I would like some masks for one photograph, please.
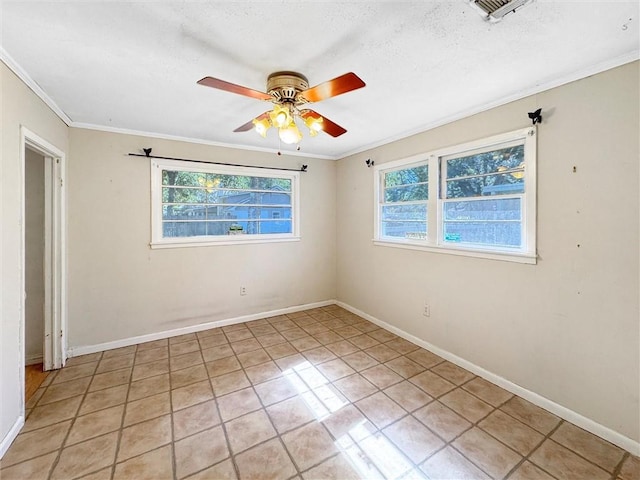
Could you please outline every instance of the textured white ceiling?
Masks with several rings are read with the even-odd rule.
[[[253,132],[233,133],[234,129],[269,108],[261,101],[197,85],[196,80],[209,75],[264,92],[268,75],[277,70],[292,70],[305,74],[312,86],[352,70],[368,84],[365,88],[311,105],[313,109],[349,130],[337,139],[324,134],[303,139],[300,153],[335,158],[417,132],[495,105],[638,58],[639,44],[639,2],[612,1],[535,1],[492,25],[464,0],[405,2],[245,1],[223,2],[4,1],[0,3],[2,57],[15,69],[31,79],[74,125],[137,131],[261,149],[279,149],[277,134],[273,131],[265,140]],[[283,152],[296,148],[282,145]]]

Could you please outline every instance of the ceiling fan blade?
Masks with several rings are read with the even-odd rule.
[[[197,83],[201,85],[210,87],[253,98],[260,100],[273,100],[272,95],[255,90],[212,77],[205,77],[200,80]]]
[[[322,130],[326,133],[333,137],[337,137],[347,132],[347,130],[323,116],[323,125]]]
[[[308,89],[298,94],[309,102],[315,102],[333,97],[364,87],[366,85],[354,72],[350,72],[343,75]]]
[[[316,118],[321,116],[323,120],[321,124],[323,131],[333,137],[337,137],[347,132],[347,130],[330,120],[324,116],[312,110],[307,109],[300,112],[300,116],[305,119],[309,116]]]
[[[246,123],[235,129],[233,132],[243,132],[251,130],[254,126],[253,121],[250,121]]]
[[[254,128],[254,125],[253,120],[262,120],[263,118],[267,118],[269,112],[264,112],[264,113],[235,129],[234,132],[243,132],[248,131]]]

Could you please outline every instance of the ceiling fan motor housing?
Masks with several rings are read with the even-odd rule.
[[[300,92],[307,90],[309,86],[307,78],[303,75],[296,72],[283,71],[272,73],[267,80],[267,93],[271,95],[276,103],[306,103],[302,97],[296,98]]]

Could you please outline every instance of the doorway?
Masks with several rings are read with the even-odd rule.
[[[39,377],[37,370],[43,371],[44,332],[45,278],[44,279],[45,211],[44,191],[45,187],[45,157],[26,146],[25,155],[25,216],[24,220],[25,230],[25,347],[26,382],[26,400],[28,401],[34,385]]]
[[[46,371],[63,367],[66,359],[66,284],[65,227],[66,211],[64,191],[65,156],[63,152],[26,128],[21,127],[22,193],[22,274],[23,298],[21,312],[21,351],[25,365],[42,363],[42,370]],[[23,369],[24,376],[21,383],[25,385],[26,373]]]

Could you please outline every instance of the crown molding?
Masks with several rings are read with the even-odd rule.
[[[0,46],[0,60],[21,80],[63,121],[68,126],[73,126],[73,122],[71,119],[56,103],[29,75],[8,53],[4,48]]]
[[[338,160],[338,157],[316,154],[305,153],[300,151],[282,151],[277,149],[265,148],[212,141],[202,139],[159,133],[141,131],[130,129],[104,126],[79,122],[72,122],[71,127],[75,128],[92,130],[113,133],[175,141],[191,143],[217,147],[277,154],[279,152],[283,155],[317,159]]]
[[[339,160],[428,131],[453,122],[506,104],[533,95],[627,64],[640,59],[640,50],[635,50],[628,53],[583,69],[576,70],[562,77],[546,82],[537,85],[496,101],[490,102],[468,109],[463,110],[455,114],[421,126],[338,155],[331,155],[309,154],[298,151],[287,151],[282,154],[301,157],[331,160]],[[10,55],[0,45],[0,60],[30,88],[69,127],[162,139],[219,147],[278,154],[279,149],[265,148],[211,141],[196,138],[142,131],[72,121],[64,112]]]
[[[350,151],[340,156],[339,159],[344,159],[356,154],[368,151],[378,147],[398,141],[471,116],[554,88],[633,62],[640,59],[640,49],[628,53],[585,68],[574,71],[566,75],[547,82],[541,83],[512,95],[493,102],[489,102],[473,108],[463,110],[455,114],[421,126]]]
[[[85,129],[153,138],[199,144],[218,147],[277,154],[280,152],[284,155],[306,158],[337,160],[342,157],[328,155],[314,154],[298,151],[281,151],[277,149],[241,145],[212,141],[196,138],[150,132],[78,122],[74,122],[57,104],[0,45],[0,60],[48,106],[68,127]]]

